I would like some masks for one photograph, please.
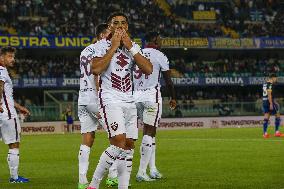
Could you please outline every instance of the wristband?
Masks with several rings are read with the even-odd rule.
[[[140,49],[139,48],[135,48],[134,45],[129,51],[132,55],[133,56],[135,56],[138,52],[139,54]]]

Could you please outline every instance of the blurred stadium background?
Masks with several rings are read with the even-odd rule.
[[[262,114],[262,84],[265,80],[265,74],[272,71],[277,72],[279,78],[279,82],[276,87],[276,97],[283,113],[284,103],[284,1],[280,0],[79,0],[69,1],[47,0],[0,0],[0,47],[9,45],[18,48],[17,62],[12,71],[15,88],[14,94],[17,102],[28,107],[31,111],[32,115],[24,121],[23,127],[29,128],[22,131],[27,134],[39,133],[55,133],[52,122],[57,120],[64,124],[64,111],[69,104],[72,108],[73,117],[77,120],[77,103],[80,73],[79,66],[79,57],[81,50],[95,40],[94,32],[96,25],[105,21],[110,12],[121,11],[127,14],[130,20],[130,31],[134,40],[143,46],[145,33],[153,29],[159,31],[162,36],[162,51],[168,56],[173,80],[176,90],[178,101],[178,107],[175,111],[168,109],[169,93],[162,86],[164,127],[180,127],[184,128],[201,127],[236,127],[249,126],[258,127],[258,130],[253,130],[256,138],[261,138]],[[284,187],[283,181],[273,180],[278,184],[276,188]],[[275,158],[280,156],[280,151],[274,151]],[[284,171],[283,167],[277,171],[283,176]],[[75,124],[75,129],[79,131],[79,126]],[[230,185],[226,188],[235,188]],[[249,133],[247,138],[253,136]],[[79,135],[77,136],[79,146]],[[244,135],[245,131],[239,134]],[[283,148],[283,143],[279,143]]]

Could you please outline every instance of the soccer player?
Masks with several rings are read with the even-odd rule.
[[[275,101],[274,96],[274,89],[273,91],[274,86],[273,85],[277,82],[277,78],[276,74],[272,73],[271,73],[268,78],[266,83],[263,84],[263,109],[264,113],[263,132],[263,137],[265,138],[269,138],[270,136],[267,132],[268,125],[269,123],[270,115],[275,115],[275,135],[273,136],[279,137],[283,137],[284,135],[280,133],[279,128],[281,120],[280,117],[279,106],[277,102]]]
[[[151,75],[143,74],[142,71],[138,68],[135,70],[134,79],[135,96],[139,119],[144,123],[143,132],[143,137],[140,149],[140,163],[139,170],[136,176],[136,180],[139,182],[144,181],[151,181],[154,179],[158,179],[162,178],[162,174],[158,170],[155,164],[156,148],[156,143],[155,139],[157,126],[158,127],[162,112],[162,99],[160,89],[160,77],[162,73],[166,86],[171,95],[170,106],[171,110],[176,108],[176,97],[174,87],[171,79],[169,67],[169,63],[168,59],[162,52],[158,50],[160,46],[160,38],[159,33],[154,31],[148,33],[145,37],[147,45],[142,51],[145,57],[147,57],[153,65],[153,71]],[[150,169],[150,178],[146,173],[147,168],[148,164]]]
[[[82,142],[79,153],[78,157],[79,163],[79,178],[78,189],[84,189],[88,187],[87,173],[89,164],[89,160],[90,150],[94,142],[95,132],[99,123],[101,118],[99,114],[98,97],[97,93],[98,89],[96,82],[96,78],[92,72],[91,67],[91,60],[93,55],[96,50],[95,45],[91,44],[83,50],[80,56],[80,69],[81,73],[80,82],[80,88],[78,102],[78,116],[80,121],[82,138]],[[105,22],[96,26],[96,35],[98,40],[105,38],[110,34],[110,30],[108,30],[108,26]]]
[[[3,47],[0,52],[0,112],[0,136],[2,135],[3,142],[8,145],[9,149],[7,159],[11,177],[9,181],[12,183],[25,183],[29,182],[29,179],[22,177],[18,175],[19,161],[20,134],[21,130],[20,124],[16,110],[16,109],[24,115],[26,116],[30,115],[29,110],[15,102],[13,98],[13,86],[12,81],[7,70],[8,67],[12,67],[15,62],[15,57],[16,49],[12,47]]]
[[[122,13],[113,13],[107,20],[111,34],[109,38],[100,40],[96,44],[96,50],[91,61],[93,73],[100,75],[100,88],[99,97],[107,132],[109,137],[110,145],[102,154],[99,161],[88,189],[98,189],[101,181],[106,170],[110,168],[114,161],[117,159],[117,167],[119,183],[118,185],[118,189],[127,189],[129,184],[130,175],[132,170],[132,161],[134,150],[134,140],[138,139],[137,116],[137,111],[134,100],[132,89],[133,85],[131,80],[132,70],[135,62],[144,74],[151,74],[153,68],[151,63],[143,56],[139,46],[133,42],[131,40],[128,33],[128,19],[126,15]]]

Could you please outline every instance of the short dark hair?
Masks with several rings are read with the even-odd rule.
[[[160,35],[159,32],[155,31],[152,31],[148,32],[145,36],[145,40],[148,42],[152,41],[154,38],[159,36]]]
[[[95,31],[95,32],[96,37],[100,37],[98,36],[105,31],[108,27],[108,24],[106,23],[102,23],[98,25],[97,24]]]
[[[16,48],[9,46],[5,46],[7,47],[2,47],[0,51],[0,55],[3,55],[7,53],[16,53]]]
[[[114,13],[113,13],[107,18],[106,23],[108,23],[109,24],[114,17],[118,16],[122,16],[126,18],[127,23],[130,23],[127,21],[129,21],[127,16],[125,16],[127,15],[121,12],[116,12]]]

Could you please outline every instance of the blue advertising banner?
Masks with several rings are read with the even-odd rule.
[[[174,85],[179,86],[236,86],[255,85],[261,85],[266,82],[266,77],[197,77],[195,78],[172,78]],[[284,77],[278,77],[277,85],[284,85]]]
[[[89,36],[76,37],[62,36],[23,36],[1,35],[0,38],[0,47],[5,46],[11,46],[21,48],[79,48],[88,46],[96,40],[96,38]]]
[[[264,37],[260,38],[255,38],[254,40],[257,48],[284,48],[284,38],[282,37],[272,37],[274,38],[268,37]]]
[[[0,35],[0,47],[7,46],[12,46],[18,48],[56,48],[60,49],[61,48],[83,48],[95,42],[97,38],[90,36],[52,36],[54,35],[46,36],[25,36],[5,35]],[[140,45],[142,44],[141,39],[135,37],[134,41]]]
[[[216,38],[211,37],[207,38],[162,38],[162,48],[197,48],[220,49],[254,49],[277,48],[284,48],[284,37],[272,37],[250,38],[236,38],[238,39],[220,37]],[[0,47],[7,46],[12,46],[18,48],[42,48],[65,49],[74,49],[83,48],[95,42],[97,38],[90,36],[56,36],[52,35],[46,36],[32,36],[10,35],[0,35]],[[142,47],[144,42],[142,38],[135,38],[132,40]]]
[[[255,85],[262,85],[265,81],[266,77],[197,77],[193,78],[171,78],[175,86],[234,86]],[[23,79],[14,79],[13,82],[15,88],[71,88],[79,88],[80,83],[79,78],[25,78]],[[284,85],[284,77],[278,77],[278,84]],[[162,86],[164,83],[162,80]]]
[[[64,81],[64,79],[62,78],[25,78],[21,79],[15,79],[13,80],[13,84],[15,88],[54,88],[63,87]],[[79,85],[80,84],[76,85],[79,86]]]
[[[224,86],[228,85],[232,86],[233,85],[237,85],[241,86],[246,85],[249,83],[247,77],[196,77],[194,78],[172,78],[174,85],[179,86]]]

